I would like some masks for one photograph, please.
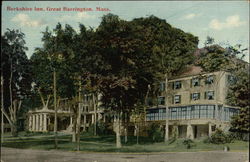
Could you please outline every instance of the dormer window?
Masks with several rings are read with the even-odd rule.
[[[182,86],[181,81],[175,81],[174,84],[174,89],[180,89]]]
[[[198,78],[194,78],[191,80],[192,84],[193,87],[201,85],[200,84],[200,79]]]

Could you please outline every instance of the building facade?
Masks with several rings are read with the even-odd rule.
[[[74,111],[78,111],[79,107],[80,108],[81,118],[81,127],[80,129],[84,131],[88,129],[91,125],[95,123],[95,121],[104,120],[105,120],[103,116],[103,111],[100,107],[98,101],[100,96],[96,98],[97,102],[93,102],[93,95],[89,94],[87,95],[83,95],[81,100],[76,107],[76,110],[73,110],[71,106],[69,105],[69,101],[66,99],[62,99],[60,100],[57,112],[58,127],[58,131],[62,131],[70,133],[73,131],[73,120],[76,120],[77,117],[74,116]],[[53,108],[44,107],[39,109],[31,110],[28,113],[28,130],[34,132],[44,132],[53,131],[54,129],[54,120],[55,112]]]
[[[192,139],[207,136],[211,136],[216,127],[228,132],[230,126],[230,117],[239,113],[239,108],[234,107],[227,105],[226,98],[229,84],[231,84],[233,80],[229,72],[221,71],[210,73],[203,73],[199,67],[193,67],[190,72],[177,77],[174,77],[168,80],[168,83],[162,82],[160,86],[160,94],[158,97],[158,106],[153,106],[147,109],[146,121],[151,122],[159,122],[166,126],[169,125],[167,130],[170,138],[174,131],[177,133],[178,137],[185,138],[190,138]]]

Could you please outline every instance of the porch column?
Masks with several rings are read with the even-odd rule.
[[[84,121],[84,128],[83,128],[85,132],[86,130],[86,121],[87,115],[85,113],[83,117]]]
[[[29,123],[28,130],[31,131],[32,129],[32,115],[29,115]]]
[[[39,131],[43,131],[43,114],[41,114],[39,115],[40,121],[40,126],[39,124],[40,128],[39,126]]]
[[[94,114],[92,114],[92,124],[94,124]]]
[[[43,123],[43,131],[47,131],[47,114],[44,114]]]
[[[179,136],[179,134],[178,125],[174,125],[173,127],[175,131],[175,132],[172,133],[176,133],[176,138],[180,137]]]
[[[193,127],[192,127],[191,123],[188,123],[187,128],[187,138],[192,139],[194,139]]]
[[[38,131],[39,129],[39,115],[38,114],[34,115],[36,116],[36,124],[35,131]]]
[[[70,117],[70,125],[72,125],[73,121],[73,119],[71,115]]]
[[[209,122],[208,126],[209,128],[208,132],[208,136],[211,137],[212,133],[212,123]]]
[[[35,116],[36,115],[32,114],[32,131],[36,130],[35,129]]]

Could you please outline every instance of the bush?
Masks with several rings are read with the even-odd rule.
[[[163,140],[163,136],[164,132],[163,132],[161,127],[160,124],[154,123],[153,123],[148,130],[148,134],[151,138],[153,141],[154,142],[159,142]]]
[[[183,144],[184,145],[185,145],[187,149],[191,149],[190,148],[195,146],[194,141],[190,139],[186,139],[182,142]]]
[[[214,132],[209,140],[208,138],[208,142],[216,144],[221,144],[230,143],[234,140],[233,139],[230,135],[225,134],[221,129],[216,129],[215,134]]]
[[[112,130],[108,129],[108,125],[103,122],[97,122],[96,130],[96,134],[99,135],[108,135],[113,134]],[[82,134],[89,135],[94,135],[94,129],[95,125],[93,124],[88,128],[87,132],[85,132]]]

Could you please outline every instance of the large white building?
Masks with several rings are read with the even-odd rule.
[[[220,71],[209,73],[203,73],[201,67],[193,66],[188,69],[188,71],[177,77],[173,77],[168,80],[167,87],[165,82],[161,82],[161,92],[158,98],[158,105],[149,107],[147,111],[146,121],[151,122],[158,122],[166,126],[166,105],[168,108],[167,119],[169,137],[173,134],[173,130],[177,131],[178,137],[189,138],[197,138],[205,136],[210,136],[215,129],[216,128],[220,128],[225,131],[228,131],[230,127],[230,117],[239,113],[239,108],[234,107],[227,104],[226,95],[227,97],[228,88],[232,81],[232,77],[230,73],[225,71]]]

